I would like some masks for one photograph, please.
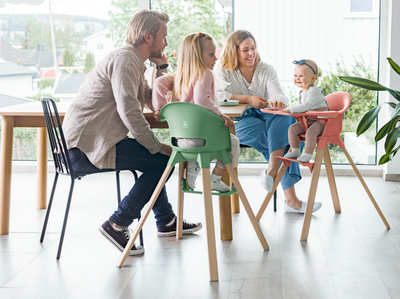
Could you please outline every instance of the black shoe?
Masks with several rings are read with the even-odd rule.
[[[127,227],[119,229],[113,226],[111,222],[107,220],[99,227],[99,231],[114,245],[115,245],[122,253],[125,248],[130,238],[131,234],[131,232]],[[134,244],[132,248],[129,253],[129,255],[139,255],[144,253],[144,247],[139,245],[137,246]]]
[[[176,221],[177,217],[175,217],[174,222],[170,225],[158,228],[158,232],[157,235],[161,237],[174,236],[176,235]],[[182,234],[191,234],[201,229],[202,228],[202,224],[200,222],[196,223],[191,223],[187,222],[184,218],[183,223],[183,229]]]

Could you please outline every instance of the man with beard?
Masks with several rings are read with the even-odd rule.
[[[167,25],[169,18],[167,14],[157,11],[141,10],[132,17],[127,27],[125,45],[107,55],[89,74],[66,114],[63,126],[69,154],[74,172],[86,173],[100,172],[105,169],[139,170],[142,174],[130,191],[123,199],[114,213],[99,227],[99,231],[122,252],[130,238],[129,225],[140,216],[141,210],[149,200],[166,166],[172,151],[171,147],[158,141],[143,114],[143,107],[151,108],[152,91],[144,77],[146,67],[144,62],[148,59],[157,65],[157,75],[161,75],[169,67],[162,51],[167,45]],[[165,185],[153,207],[159,236],[172,236],[176,234],[176,217],[168,200]],[[201,223],[190,223],[183,221],[183,234],[190,234],[202,228]],[[144,253],[144,247],[134,245],[130,251],[130,256]],[[126,137],[129,130],[135,139]]]

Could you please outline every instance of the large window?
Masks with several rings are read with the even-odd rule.
[[[143,3],[149,3],[149,8],[167,12],[170,17],[167,53],[171,60],[169,72],[173,72],[175,60],[173,53],[178,53],[181,40],[189,33],[202,31],[210,33],[216,40],[219,54],[228,35],[233,29],[248,29],[256,38],[262,59],[275,67],[287,95],[292,101],[297,98],[298,92],[292,82],[293,60],[308,58],[315,60],[319,66],[321,75],[317,83],[326,95],[338,90],[344,90],[352,93],[352,105],[345,117],[343,137],[347,147],[357,164],[376,164],[376,148],[373,139],[375,128],[367,135],[357,138],[354,132],[361,117],[376,101],[376,94],[359,89],[343,83],[337,77],[341,75],[353,75],[377,80],[379,21],[379,0],[360,1],[356,0],[323,1],[315,0],[301,1],[251,0],[154,0],[150,1],[102,0],[75,0],[50,2],[46,0],[39,5],[35,6],[25,4],[17,5],[6,3],[0,12],[0,35],[2,43],[0,49],[0,64],[13,63],[25,69],[23,77],[11,73],[8,79],[27,88],[1,89],[0,93],[25,99],[38,100],[43,94],[64,101],[70,101],[79,88],[79,80],[84,81],[85,76],[79,73],[87,73],[108,53],[123,44],[127,22]],[[14,137],[20,140],[14,151],[14,158],[23,160],[36,159],[36,129],[16,129]],[[243,151],[240,162],[266,162],[261,154],[252,149]],[[73,91],[69,93],[60,93],[62,82],[76,82],[75,86],[69,86]],[[341,151],[337,147],[333,161],[339,163],[345,160]],[[168,140],[165,132],[159,131],[159,137]],[[52,27],[56,38],[51,38]],[[50,9],[53,23],[51,27]],[[5,55],[11,51],[13,55]],[[54,70],[54,62],[58,68]],[[9,83],[3,86],[13,86]]]

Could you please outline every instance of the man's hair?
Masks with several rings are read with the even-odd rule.
[[[137,46],[145,41],[145,34],[150,33],[155,37],[160,30],[163,23],[169,23],[169,18],[167,14],[159,11],[153,10],[142,9],[135,14],[128,23],[126,31],[126,38],[125,42],[132,45]]]
[[[257,46],[256,41],[253,35],[249,31],[245,30],[236,30],[229,35],[227,39],[222,55],[220,59],[221,63],[221,68],[231,71],[235,70],[239,68],[238,55],[238,50],[241,43],[248,38],[252,38],[254,42],[256,48],[255,63],[256,66],[261,60],[260,56],[257,50]]]
[[[203,57],[203,53],[206,42],[214,42],[213,38],[208,33],[192,33],[185,37],[181,44],[179,54],[177,70],[174,82],[173,92],[174,98],[180,99],[187,94],[192,83],[197,80],[201,80],[203,73],[208,68],[205,63]]]

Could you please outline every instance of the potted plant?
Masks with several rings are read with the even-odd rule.
[[[377,91],[388,91],[399,103],[387,102],[381,103],[374,107],[368,112],[365,114],[358,125],[356,132],[358,137],[369,129],[376,119],[383,105],[387,104],[394,108],[394,112],[390,120],[385,125],[380,128],[375,137],[375,142],[376,142],[382,139],[386,136],[385,143],[385,153],[379,160],[379,165],[384,164],[392,160],[400,148],[400,146],[395,147],[400,134],[400,127],[396,127],[397,123],[400,121],[400,92],[386,87],[376,82],[363,78],[348,76],[338,76],[341,80],[348,83],[365,89]],[[400,76],[400,67],[391,58],[387,58],[392,69]]]

